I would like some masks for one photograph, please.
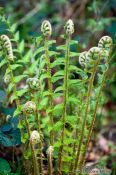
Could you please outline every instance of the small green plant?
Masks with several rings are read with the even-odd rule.
[[[112,50],[112,40],[109,36],[105,36],[100,39],[97,47],[89,48],[91,50],[80,53],[72,52],[71,47],[73,45],[78,45],[77,41],[71,39],[74,32],[74,25],[71,19],[66,22],[64,29],[66,33],[62,36],[65,42],[65,45],[56,46],[56,40],[51,40],[52,30],[51,23],[47,20],[43,21],[41,28],[42,36],[37,37],[32,44],[33,47],[27,52],[26,56],[21,54],[21,51],[24,50],[24,42],[18,43],[19,42],[16,38],[15,30],[9,27],[13,38],[9,39],[7,35],[0,35],[1,55],[4,57],[0,64],[2,68],[6,63],[6,69],[4,79],[4,81],[7,87],[6,91],[9,97],[8,102],[12,104],[14,102],[16,105],[16,109],[13,117],[18,116],[19,122],[18,127],[21,133],[22,150],[23,160],[29,165],[23,167],[27,174],[39,175],[44,175],[44,161],[46,158],[48,163],[47,174],[49,175],[56,174],[63,175],[67,174],[74,175],[78,174],[83,175],[83,168],[85,164],[86,154],[88,146],[92,133],[95,122],[98,106],[101,100],[102,90],[106,82]],[[45,143],[47,146],[47,158],[43,154],[43,149]],[[77,58],[77,66],[73,65],[72,61],[73,57]],[[23,81],[24,86],[19,88],[19,82]],[[13,44],[12,48],[11,40]],[[19,75],[16,75],[18,71]],[[59,98],[61,102],[58,102]]]

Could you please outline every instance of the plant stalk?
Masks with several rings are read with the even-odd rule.
[[[48,153],[48,175],[53,175],[53,169],[52,158],[52,154],[50,153]]]
[[[27,131],[29,138],[30,145],[32,157],[33,165],[33,175],[38,175],[38,169],[37,164],[37,160],[34,149],[34,146],[30,138],[31,137],[31,133],[30,129],[27,118],[27,116],[24,112],[24,117],[27,130]]]
[[[64,90],[63,95],[64,99],[63,104],[63,113],[62,115],[63,127],[61,135],[61,146],[59,150],[58,164],[58,168],[59,174],[62,174],[62,171],[61,173],[63,164],[62,161],[63,150],[64,144],[63,146],[64,142],[65,130],[65,125],[67,112],[67,108],[68,92],[68,75],[69,77],[68,72],[69,63],[70,51],[70,38],[69,36],[66,40],[66,48],[65,61],[64,80]]]
[[[43,175],[43,162],[42,158],[43,160],[42,155],[42,142],[41,139],[38,145],[39,147],[39,169],[40,175]],[[35,121],[37,124],[37,128],[39,135],[41,132],[41,124],[40,117],[38,109],[36,108],[35,115]],[[37,103],[35,95],[34,97],[34,101],[36,105],[36,106],[37,107]]]
[[[52,81],[51,68],[50,63],[51,65],[49,55],[48,41],[46,37],[45,39],[45,43],[44,41],[45,49],[45,54],[47,66],[48,80],[48,86],[49,94],[49,98],[50,112],[49,111],[50,120],[51,128],[52,128],[50,132],[50,145],[53,145],[54,143],[54,133],[53,126],[54,128],[53,113],[53,96],[52,98],[53,92]]]

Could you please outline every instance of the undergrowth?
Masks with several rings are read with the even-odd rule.
[[[18,128],[20,129],[21,137],[21,146],[23,161],[22,168],[25,172],[25,174],[44,175],[45,169],[44,161],[47,160],[47,174],[50,175],[54,174],[65,175],[77,175],[75,174],[83,175],[83,168],[85,164],[87,148],[90,140],[95,122],[98,107],[101,103],[102,91],[106,81],[111,57],[112,47],[112,39],[108,36],[103,36],[99,41],[97,46],[91,48],[87,51],[81,52],[83,53],[72,52],[71,48],[72,44],[78,46],[78,41],[72,40],[72,36],[74,32],[74,26],[73,22],[70,18],[66,23],[64,29],[64,35],[62,35],[64,41],[64,45],[57,46],[56,41],[51,39],[52,31],[52,27],[49,21],[46,20],[42,22],[41,29],[42,35],[33,39],[32,47],[24,53],[25,45],[23,40],[19,42],[19,36],[15,29],[15,25],[10,26],[8,22],[9,30],[9,36],[5,35],[6,34],[0,36],[0,52],[3,58],[0,64],[1,69],[5,66],[6,70],[4,76],[5,89],[7,94],[7,105],[12,104],[16,104],[16,109],[13,117],[18,117]],[[46,152],[47,156],[43,155],[44,144],[47,148]],[[74,65],[72,62],[73,58],[76,58],[78,64]],[[23,86],[20,85],[22,82]]]

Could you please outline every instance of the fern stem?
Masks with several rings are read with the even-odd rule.
[[[48,41],[46,37],[45,40],[45,44],[44,42],[45,48],[45,54],[47,66],[48,80],[48,86],[49,94],[49,98],[50,112],[49,111],[50,120],[51,128],[52,128],[50,132],[50,145],[53,145],[54,143],[54,132],[53,128],[54,124],[53,117],[53,96],[52,98],[53,92],[52,81],[51,68],[49,54]]]
[[[65,130],[65,126],[67,111],[67,107],[68,91],[68,70],[69,64],[70,48],[70,37],[71,36],[67,37],[66,42],[66,46],[65,61],[64,76],[64,90],[63,95],[64,99],[63,104],[63,113],[62,115],[63,127],[61,135],[61,146],[59,151],[58,164],[58,170],[61,175],[62,173],[61,174],[62,169],[62,165],[63,167],[62,162],[63,150],[64,144],[63,146],[64,142]]]
[[[40,175],[43,175],[43,166],[42,153],[42,141],[40,141],[39,144],[39,169]],[[35,116],[35,121],[37,124],[37,128],[39,135],[41,132],[41,124],[39,112],[37,108],[36,107]],[[37,107],[37,101],[34,95],[34,99],[33,99]]]
[[[51,145],[48,150],[48,175],[53,175],[53,169],[52,156],[53,153],[51,149],[50,148],[51,147],[52,147]]]
[[[33,175],[38,175],[37,161],[35,153],[33,144],[30,138],[31,137],[31,133],[30,129],[27,118],[27,116],[24,112],[24,117],[27,130],[28,135],[30,140],[29,139],[31,151],[33,164]]]
[[[40,175],[43,175],[43,164],[42,151],[42,141],[40,141],[39,144],[39,169]],[[38,123],[38,132],[41,133],[40,124],[40,120]],[[39,116],[38,115],[38,111],[36,111],[37,119]]]
[[[48,155],[48,175],[52,175],[52,168],[53,170],[52,163],[52,157],[51,159],[50,155]]]

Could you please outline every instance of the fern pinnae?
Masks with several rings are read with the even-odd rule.
[[[61,144],[62,144],[59,150],[58,165],[58,170],[61,175],[62,171],[62,167],[63,165],[62,163],[62,159],[63,149],[64,145],[63,145],[65,133],[65,126],[67,111],[66,112],[67,108],[68,92],[68,80],[69,76],[68,73],[69,63],[70,51],[70,47],[71,35],[73,34],[74,30],[74,25],[72,20],[70,19],[69,19],[66,24],[65,26],[66,40],[66,47],[65,60],[64,75],[64,83],[63,98],[64,98],[63,103],[62,122],[63,120],[63,128],[61,132]]]

